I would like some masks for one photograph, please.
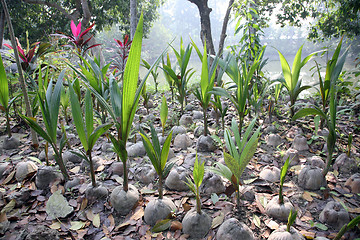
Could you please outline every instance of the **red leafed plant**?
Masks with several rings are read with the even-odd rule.
[[[117,39],[113,39],[115,40],[117,49],[116,48],[114,56],[112,56],[113,63],[112,65],[112,69],[116,69],[121,72],[123,72],[125,68],[126,63],[129,53],[132,41],[130,40],[128,35],[125,35],[123,39],[123,41]]]
[[[43,43],[37,42],[32,44],[30,49],[29,45],[28,44],[27,49],[23,49],[20,43],[17,38],[17,47],[21,61],[22,69],[27,72],[28,72],[35,69],[36,67],[35,63],[38,57],[40,57],[46,54],[51,46],[49,43]],[[15,58],[11,55],[11,58],[6,57],[5,59],[12,61],[10,62],[15,62]],[[12,46],[8,44],[4,44],[4,46],[8,47],[9,49],[13,49],[13,47]]]
[[[89,31],[93,28],[94,24],[93,24],[86,29],[82,32],[81,31],[81,22],[78,23],[78,25],[75,25],[74,21],[71,21],[70,28],[71,26],[72,35],[68,35],[63,33],[57,34],[53,34],[63,38],[67,38],[71,43],[73,45],[66,45],[69,46],[74,47],[77,53],[78,54],[82,56],[90,49],[100,45],[102,44],[95,44],[88,46],[89,41],[93,38],[93,34],[88,38],[85,37]]]

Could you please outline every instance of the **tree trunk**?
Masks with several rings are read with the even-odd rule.
[[[12,46],[14,50],[14,53],[17,66],[19,74],[19,80],[23,95],[25,103],[26,109],[26,115],[29,117],[33,117],[31,109],[31,107],[28,95],[25,81],[22,70],[18,51],[13,28],[12,25],[11,20],[7,6],[5,0],[1,0],[1,2],[3,6],[3,11],[5,15],[7,23],[8,23],[9,30]],[[34,130],[31,127],[31,132],[32,144],[36,149],[39,145],[37,136]]]
[[[136,8],[137,3],[136,0],[130,0],[130,36],[131,40],[133,40],[136,30],[137,25]]]
[[[189,1],[197,6],[199,11],[200,16],[201,30],[200,37],[204,45],[204,41],[206,40],[206,42],[207,50],[208,54],[215,55],[215,51],[212,37],[211,28],[210,14],[212,10],[212,9],[208,7],[208,0],[187,0]]]
[[[5,15],[4,10],[2,10],[0,16],[0,49],[2,49],[3,41],[4,34],[5,28]]]
[[[235,0],[229,0],[228,8],[227,9],[223,22],[222,29],[220,37],[218,53],[219,56],[222,55],[223,50],[224,46],[224,43],[227,36],[226,32],[227,30],[227,26],[230,18],[230,14],[234,1]]]
[[[90,9],[88,4],[88,0],[81,0],[81,4],[83,13],[82,26],[84,26],[84,27],[88,25],[90,21],[91,17],[91,14]]]

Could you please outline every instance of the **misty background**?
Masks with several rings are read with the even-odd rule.
[[[168,45],[172,41],[172,46],[179,51],[180,41],[182,37],[185,46],[190,43],[192,38],[201,50],[202,46],[200,39],[200,17],[197,7],[193,4],[186,0],[168,0],[160,7],[158,19],[154,23],[147,38],[143,40],[142,58],[152,64]],[[261,44],[267,45],[264,58],[269,60],[265,68],[266,77],[273,79],[277,78],[281,73],[281,66],[277,49],[285,56],[291,68],[294,57],[298,49],[303,45],[302,58],[315,51],[330,48],[330,56],[338,43],[339,39],[334,39],[320,43],[307,40],[308,30],[308,24],[304,23],[302,28],[287,26],[282,28],[276,24],[275,16],[276,10],[272,17],[268,28],[263,29],[264,33],[261,39]],[[212,34],[215,50],[217,51],[219,43],[221,29],[227,6],[227,1],[209,0],[208,6],[213,9],[210,14]],[[122,39],[122,35],[116,25],[99,33],[95,36],[105,49],[104,56],[108,63],[111,55],[110,51],[105,51],[115,46],[114,38],[118,39]],[[321,65],[325,65],[327,60],[327,55],[321,56],[320,55],[311,61],[302,69],[301,74],[304,84],[313,84],[318,81],[316,76],[311,76],[314,72],[315,60]],[[227,37],[225,41],[225,52],[229,46],[238,44],[242,36],[241,30],[237,35],[234,36],[236,20],[232,13],[230,19],[227,29]],[[190,85],[199,82],[201,71],[201,63],[194,49],[193,50],[189,67],[195,69],[196,73],[190,81]],[[355,55],[350,53],[347,58],[344,70],[351,71],[355,68]],[[161,69],[159,67],[159,79],[160,83],[159,87],[163,89],[168,88]],[[171,48],[168,48],[173,66],[176,61],[175,56]],[[346,41],[343,48],[344,49],[351,44],[351,41]],[[153,86],[152,77],[148,81],[148,85]],[[143,77],[146,71],[142,68],[140,75]]]

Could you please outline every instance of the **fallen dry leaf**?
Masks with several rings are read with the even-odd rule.
[[[86,216],[89,221],[93,221],[94,217],[94,215],[92,209],[90,209],[86,211]]]
[[[266,222],[265,220],[266,227],[267,225],[270,229],[275,230],[279,228],[279,224],[272,220],[267,220]]]
[[[109,215],[108,218],[110,222],[110,227],[109,225],[108,229],[110,232],[114,229],[115,225],[115,220],[113,216],[111,215]]]
[[[136,220],[134,221],[138,220],[143,217],[144,213],[144,209],[142,207],[138,209],[130,218],[130,220]]]
[[[191,209],[191,205],[187,203],[183,203],[183,205],[182,205],[185,212],[189,211]]]
[[[100,214],[95,214],[93,218],[92,222],[94,226],[94,227],[99,228],[100,226]]]
[[[109,227],[107,227],[104,225],[102,225],[102,229],[104,233],[106,236],[110,234],[110,232],[108,228]]]
[[[182,223],[178,221],[172,221],[171,223],[170,230],[175,232],[177,230],[182,230]]]
[[[114,230],[115,231],[119,231],[121,229],[130,225],[130,222],[128,221],[126,221],[122,223],[117,226]]]
[[[300,220],[304,222],[309,222],[307,221],[313,220],[313,217],[309,216],[305,216],[305,215],[301,217]]]
[[[71,221],[71,227],[68,229],[73,230],[79,230],[85,226],[85,222],[79,221]]]
[[[4,185],[5,185],[10,182],[13,178],[15,174],[16,171],[15,170],[11,172],[1,184]]]
[[[360,213],[360,208],[348,208],[348,212],[353,213]]]
[[[256,215],[254,213],[253,218],[253,222],[259,229],[261,226],[261,222],[260,218]]]
[[[79,173],[80,169],[80,166],[77,166],[73,168],[69,171],[75,174]]]
[[[87,206],[88,202],[88,199],[86,198],[85,197],[82,201],[80,209],[80,211],[84,210]]]
[[[51,229],[55,229],[56,230],[61,228],[61,223],[57,221],[55,222],[49,226]]]
[[[9,221],[8,220],[7,216],[5,212],[1,212],[0,215],[0,220],[1,224],[3,222]]]
[[[7,213],[14,209],[14,208],[16,204],[16,203],[15,199],[12,199],[1,211],[1,213]]]
[[[211,228],[213,229],[219,226],[223,223],[225,215],[222,211],[219,216],[218,216],[213,219]]]
[[[77,234],[77,239],[83,239],[83,237],[87,234],[88,230],[89,229],[79,229],[81,230],[77,230],[78,236]]]
[[[301,230],[300,233],[307,239],[314,239],[316,234],[317,233],[312,232],[304,231],[306,230]]]
[[[266,206],[266,204],[265,204],[267,201],[265,197],[262,196],[261,195],[259,200],[258,196],[256,196],[256,205],[262,214],[265,214],[266,210],[265,212],[264,205]],[[262,204],[260,199],[262,199],[263,204]]]
[[[105,166],[104,165],[100,165],[96,170],[95,172],[102,172],[105,168]]]
[[[309,202],[313,201],[313,199],[311,195],[308,191],[304,191],[303,195],[302,196],[303,198]]]

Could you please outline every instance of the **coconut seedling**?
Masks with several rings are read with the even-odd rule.
[[[241,177],[246,167],[252,158],[256,151],[258,141],[260,132],[260,127],[251,135],[253,129],[256,122],[256,117],[249,125],[241,139],[238,129],[239,129],[237,122],[233,119],[230,129],[226,129],[224,137],[226,147],[229,153],[224,150],[224,159],[226,166],[220,163],[216,163],[216,167],[211,167],[210,170],[217,174],[222,176],[229,180],[233,185],[236,191],[236,201],[238,209],[240,209],[240,193]],[[230,130],[232,131],[234,135],[235,139],[235,144],[232,139]]]
[[[272,117],[278,102],[279,97],[283,86],[281,83],[274,83],[270,85],[269,88],[273,87],[273,94],[270,94],[268,98],[269,99],[268,114],[269,118],[269,122],[272,122]]]
[[[215,112],[219,112],[220,113],[221,121],[221,128],[224,132],[225,130],[225,120],[226,114],[229,108],[227,105],[224,105],[223,107],[223,102],[220,96],[216,95],[213,95],[214,99],[215,100],[211,100],[212,106]],[[218,118],[217,120],[216,119],[218,125]]]
[[[310,108],[305,108],[301,109],[294,115],[292,119],[294,120],[310,115],[318,115],[325,120],[326,125],[329,131],[327,138],[327,145],[328,153],[325,168],[321,171],[324,179],[329,170],[332,163],[332,159],[333,153],[335,149],[336,137],[336,129],[337,107],[337,83],[340,74],[344,65],[348,51],[349,50],[345,51],[343,55],[339,58],[341,48],[342,44],[342,38],[337,47],[331,60],[327,61],[326,74],[325,79],[329,79],[330,83],[329,92],[330,99],[329,100],[329,110],[325,112],[321,109],[315,105]]]
[[[82,60],[82,64],[78,65],[81,70],[76,73],[87,83],[102,96],[105,100],[109,100],[109,78],[107,75],[108,70],[110,66],[110,63],[104,66],[101,65],[100,57],[98,58],[94,57],[93,59],[89,57],[90,58],[84,58],[81,56],[78,57]],[[94,101],[95,116],[101,119],[103,125],[106,121],[107,115],[102,103],[98,100],[96,105]],[[80,96],[79,90],[79,83],[76,81],[74,85],[74,89],[76,93]],[[72,65],[71,67],[74,69]]]
[[[226,73],[231,79],[233,81],[228,90],[235,88],[235,94],[232,93],[232,91],[228,91],[223,88],[217,87],[213,87],[213,93],[217,95],[226,97],[232,102],[237,112],[239,119],[238,131],[240,138],[244,122],[245,116],[249,113],[248,102],[250,91],[250,83],[253,76],[260,63],[259,55],[250,66],[245,62],[238,62],[236,56],[229,54],[224,60],[220,59],[219,62],[220,67],[225,70]]]
[[[349,230],[353,228],[359,224],[360,224],[360,215],[358,216],[353,219],[347,224],[344,225],[337,234],[335,238],[332,240],[340,240],[345,233]]]
[[[287,225],[280,226],[278,229],[271,233],[268,239],[269,240],[302,240],[305,238],[291,225],[293,225],[296,219],[297,215],[297,211],[292,209],[291,209],[290,213],[289,213]]]
[[[151,94],[147,91],[146,83],[142,88],[141,95],[143,99],[143,105],[145,108],[147,112],[148,115],[149,113],[149,102]]]
[[[187,182],[185,182],[193,193],[195,194],[196,200],[196,210],[191,210],[187,212],[182,221],[183,228],[183,232],[190,235],[191,238],[203,238],[207,234],[210,229],[212,222],[210,216],[201,210],[200,186],[203,180],[204,174],[204,168],[205,162],[199,161],[197,154],[196,157],[193,170],[193,180],[187,176]]]
[[[290,232],[290,229],[292,225],[293,225],[296,219],[297,215],[297,211],[295,209],[295,212],[292,208],[289,214],[287,226],[287,232]]]
[[[290,213],[293,208],[293,206],[289,200],[289,199],[283,196],[283,186],[285,179],[290,163],[290,158],[287,158],[282,168],[281,169],[280,176],[280,180],[279,195],[274,197],[267,205],[265,210],[268,215],[279,220],[283,221],[287,220]]]
[[[156,94],[158,92],[158,88],[159,82],[157,80],[159,75],[158,70],[158,65],[152,70],[151,71],[151,75],[152,75],[155,86],[155,90]],[[151,67],[151,66],[146,60],[142,59],[142,64],[143,62],[142,66],[144,66],[148,71]]]
[[[219,118],[220,116],[222,121],[221,126],[221,128],[224,132],[225,130],[225,120],[226,114],[228,110],[229,106],[226,104],[224,104],[224,102],[220,95],[214,94],[214,92],[212,92],[213,96],[213,100],[210,100],[212,104],[211,105],[215,112],[219,114],[216,114],[216,124],[219,125]],[[223,88],[225,84],[226,83],[222,80],[225,72],[225,69],[223,68],[218,68],[217,71],[217,76],[215,85]]]
[[[131,127],[138,104],[142,89],[144,87],[148,74],[141,82],[138,87],[138,79],[141,54],[141,48],[143,32],[143,15],[141,15],[131,47],[128,59],[124,71],[122,88],[120,88],[114,77],[110,77],[110,94],[111,108],[107,107],[115,123],[117,131],[117,138],[116,138],[110,134],[110,138],[113,144],[114,150],[120,158],[123,164],[123,186],[114,189],[110,197],[110,202],[117,212],[123,215],[127,214],[137,202],[139,198],[139,194],[137,190],[134,186],[128,184],[127,154],[126,145],[131,129]]]
[[[289,63],[280,51],[278,52],[280,59],[284,79],[280,80],[287,90],[288,94],[290,98],[290,117],[293,117],[295,113],[294,106],[297,99],[300,93],[305,90],[311,88],[311,86],[301,86],[302,80],[299,79],[301,70],[305,65],[314,55],[319,52],[315,52],[310,54],[302,60],[301,59],[303,45],[298,50],[293,62],[292,69],[290,69]]]
[[[42,94],[39,91],[38,94],[40,101],[39,101],[45,127],[45,130],[38,124],[34,118],[23,115],[20,115],[28,125],[33,129],[52,146],[55,155],[55,159],[65,179],[65,180],[69,180],[69,176],[62,158],[62,152],[67,141],[64,134],[62,136],[59,147],[57,145],[57,127],[60,106],[60,102],[61,90],[63,86],[63,81],[65,70],[60,73],[60,74],[56,83],[53,90],[53,81],[50,81],[47,88],[46,94]]]
[[[12,148],[16,148],[19,144],[18,140],[12,137],[10,125],[10,118],[9,114],[11,105],[16,99],[18,97],[15,97],[10,100],[9,99],[9,93],[8,82],[5,70],[1,56],[0,57],[0,105],[1,103],[0,108],[5,114],[6,120],[6,124],[7,138],[5,138],[4,143],[4,147],[7,149]]]
[[[61,94],[60,103],[62,107],[66,124],[69,125],[68,112],[68,108],[70,104],[69,90],[65,90],[64,86],[61,91]]]
[[[91,95],[89,90],[86,91],[84,105],[84,109],[82,110],[76,94],[73,87],[73,83],[69,83],[69,87],[71,107],[73,119],[76,129],[78,135],[83,147],[84,151],[76,152],[72,152],[77,155],[89,163],[92,186],[93,188],[97,187],[94,165],[92,155],[92,150],[95,144],[99,137],[107,131],[112,125],[111,123],[104,124],[94,128],[93,107]],[[84,112],[84,115],[81,113]]]
[[[209,132],[208,128],[207,119],[207,109],[209,105],[211,97],[211,92],[214,86],[214,84],[218,62],[218,56],[212,61],[208,61],[207,51],[206,46],[206,41],[204,41],[204,50],[203,55],[195,43],[192,40],[192,45],[193,45],[199,57],[202,62],[202,67],[200,85],[200,89],[195,89],[194,94],[199,101],[201,106],[203,110],[204,132],[204,136],[207,136]]]
[[[163,68],[167,75],[172,78],[173,84],[177,92],[177,98],[180,105],[180,112],[182,116],[184,109],[184,104],[188,101],[186,100],[187,92],[187,85],[189,81],[195,72],[192,68],[188,69],[187,70],[193,47],[189,45],[185,48],[183,44],[183,40],[181,38],[180,45],[180,50],[178,51],[172,47],[177,59],[177,62],[180,68],[180,73],[178,74],[175,73],[174,69],[172,69],[170,64],[163,64]],[[166,62],[169,63],[169,61]]]
[[[165,132],[165,127],[168,116],[168,108],[167,101],[165,95],[164,95],[162,99],[162,101],[160,109],[160,117],[162,129],[162,135],[164,138]]]
[[[113,145],[113,149],[119,157],[123,165],[123,182],[122,186],[116,187],[110,195],[110,202],[116,211],[121,215],[126,215],[134,207],[138,200],[139,194],[136,188],[132,185],[128,185],[128,156],[126,146],[131,130],[131,128],[140,97],[142,89],[150,73],[150,70],[139,84],[138,83],[139,69],[140,65],[143,30],[143,15],[141,15],[131,47],[128,59],[125,67],[122,85],[121,88],[112,73],[109,76],[109,81],[110,105],[106,100],[98,91],[91,86],[85,75],[80,74],[84,84],[88,87],[98,100],[101,105],[107,111],[114,122],[117,135],[108,134]],[[161,55],[154,64],[152,68],[157,64],[161,57]],[[76,68],[72,67],[75,72],[80,73]]]
[[[167,71],[166,71],[164,67],[165,65],[173,71],[175,71],[175,68],[172,67],[171,64],[169,53],[167,53],[166,61],[166,65],[163,57],[162,60],[162,68],[165,79],[167,82],[169,86],[171,93],[171,99],[174,100],[174,92],[175,82],[174,80]]]
[[[140,134],[147,154],[159,177],[158,184],[158,190],[159,198],[151,201],[148,203],[145,209],[144,216],[145,222],[153,226],[157,221],[165,219],[176,208],[174,204],[170,199],[163,196],[163,182],[168,175],[170,171],[174,164],[174,162],[170,163],[167,162],[172,136],[172,132],[168,135],[161,149],[157,133],[152,125],[150,125],[152,142],[142,129]]]

